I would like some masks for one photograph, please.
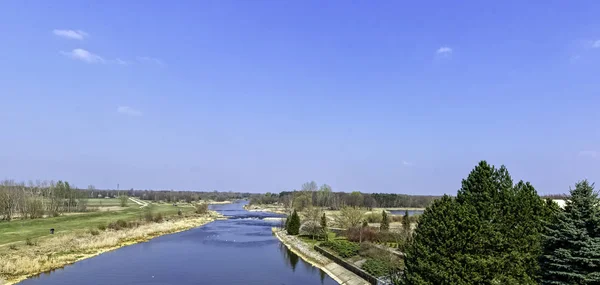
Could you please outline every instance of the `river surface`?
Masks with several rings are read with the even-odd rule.
[[[425,212],[422,210],[409,210],[407,211],[409,216],[420,215],[421,215]],[[401,215],[403,216],[405,214],[406,210],[387,210],[393,215]]]
[[[271,234],[271,227],[280,225],[280,221],[264,220],[264,218],[282,217],[275,214],[247,211],[242,208],[243,202],[233,204],[211,205],[211,209],[218,211],[231,219],[216,221],[201,227],[178,233],[158,237],[147,242],[128,246],[87,259],[61,269],[22,281],[19,285],[30,285],[87,284],[91,285],[126,284],[161,285],[166,284],[246,285],[250,284],[297,285],[314,284],[333,285],[338,284],[321,270],[306,263],[282,244]]]

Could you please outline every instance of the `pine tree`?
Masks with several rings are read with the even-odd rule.
[[[325,240],[328,240],[327,222],[327,219],[325,213],[323,213],[321,217],[320,225],[322,230],[323,234]]]
[[[388,231],[389,229],[389,219],[387,214],[385,210],[383,210],[382,213],[382,220],[380,224],[380,230],[383,231]]]
[[[544,252],[540,260],[542,271],[541,284],[600,284],[600,200],[592,185],[585,180],[576,184],[575,188],[570,191],[571,197],[567,202],[564,210],[555,211],[554,219],[547,223],[543,237],[543,246]]]
[[[409,236],[411,228],[410,224],[410,220],[409,216],[408,211],[405,211],[405,213],[402,220],[402,225],[403,231],[406,236]]]
[[[413,243],[407,248],[406,267],[406,279],[409,284],[536,284],[539,272],[538,258],[541,252],[540,238],[544,216],[544,204],[530,184],[521,182],[514,186],[506,167],[494,168],[482,160],[462,182],[462,186],[455,199],[447,196],[433,203],[421,217],[413,238]]]
[[[288,234],[293,235],[297,235],[299,234],[300,226],[301,225],[299,215],[298,215],[296,210],[294,210],[290,219],[289,225],[287,229]]]

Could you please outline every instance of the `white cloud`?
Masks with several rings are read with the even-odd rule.
[[[126,61],[119,58],[118,58],[114,60],[111,60],[110,63],[112,63],[120,65],[126,65],[133,64],[129,61]]]
[[[161,59],[150,57],[139,57],[135,58],[141,63],[150,63],[160,65],[164,65],[164,64]]]
[[[130,116],[142,116],[142,112],[136,109],[126,106],[120,106],[116,109],[118,113]]]
[[[600,48],[600,40],[596,40],[594,43],[593,41],[592,48]]]
[[[447,55],[452,54],[453,50],[452,48],[445,46],[441,46],[436,52],[436,54],[443,55]]]
[[[79,30],[62,30],[56,29],[52,31],[56,36],[63,37],[69,39],[83,40],[84,38],[89,37],[89,34],[83,31]]]
[[[92,64],[99,63],[106,63],[106,60],[104,59],[100,56],[83,49],[78,48],[68,52],[61,51],[61,54],[68,56],[74,59],[83,61],[84,62]]]
[[[593,150],[583,150],[585,151],[581,151],[577,154],[580,156],[595,158],[600,156],[600,152]]]
[[[413,164],[407,161],[403,160],[402,163],[404,166],[409,166]]]

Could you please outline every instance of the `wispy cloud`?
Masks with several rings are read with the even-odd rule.
[[[441,55],[449,55],[453,53],[453,49],[447,46],[441,46],[436,52],[436,54]]]
[[[112,63],[120,65],[128,65],[132,64],[132,62],[120,59],[121,58],[117,58],[117,59],[109,61],[111,63]]]
[[[83,40],[84,38],[89,37],[89,34],[81,30],[67,30],[55,29],[54,31],[53,29],[53,34],[57,36],[69,39]]]
[[[592,48],[600,48],[600,40],[597,40],[592,43]]]
[[[136,60],[141,63],[148,63],[160,65],[164,65],[164,63],[161,59],[150,57],[136,57]]]
[[[90,64],[105,63],[106,63],[106,60],[100,56],[83,49],[78,48],[68,52],[61,51],[61,54],[72,58],[73,59],[82,61]]]
[[[600,156],[600,152],[593,150],[583,150],[578,153],[579,156],[595,158]]]
[[[117,112],[124,115],[131,116],[142,116],[142,112],[136,109],[126,106],[120,106],[117,108]]]
[[[402,163],[404,166],[410,166],[413,164],[407,161],[403,160]]]

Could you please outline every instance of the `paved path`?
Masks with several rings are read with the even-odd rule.
[[[139,207],[141,208],[145,207],[149,205],[149,203],[143,201],[130,197],[129,196],[129,200],[130,200],[135,203],[142,206]]]

